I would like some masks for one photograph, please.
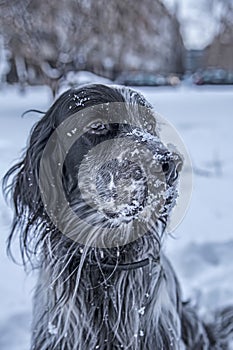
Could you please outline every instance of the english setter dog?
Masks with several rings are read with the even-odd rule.
[[[125,87],[91,84],[69,90],[60,96],[32,130],[26,150],[21,160],[9,170],[4,179],[4,190],[12,195],[14,206],[14,217],[8,249],[14,236],[19,235],[23,260],[25,264],[29,262],[38,269],[38,279],[34,299],[31,350],[115,350],[119,349],[144,350],[191,350],[230,349],[233,312],[229,307],[215,314],[212,323],[204,323],[188,302],[183,302],[179,283],[172,266],[161,250],[170,213],[176,203],[179,174],[182,170],[183,157],[174,149],[168,149],[161,140],[157,128],[156,116],[151,106],[140,93]]]

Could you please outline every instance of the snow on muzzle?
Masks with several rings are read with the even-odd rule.
[[[110,103],[84,109],[72,115],[59,125],[50,138],[46,146],[41,160],[39,185],[44,206],[50,218],[56,227],[65,235],[79,243],[91,246],[108,248],[126,244],[136,239],[150,230],[159,218],[167,218],[177,202],[178,210],[168,223],[170,232],[177,226],[182,219],[187,207],[191,192],[191,165],[185,148],[176,131],[161,116],[154,115],[154,122],[145,118],[152,113],[145,107],[129,106],[124,103]],[[78,184],[82,199],[88,208],[92,208],[91,215],[84,218],[70,205],[64,192],[62,180],[62,167],[72,145],[84,135],[87,126],[92,120],[94,114],[100,115],[104,111],[104,118],[108,117],[107,123],[126,125],[126,130],[111,139],[104,138],[103,142],[98,142],[83,158],[78,168]],[[184,191],[179,202],[177,187],[180,173],[184,173],[181,183]],[[164,125],[166,126],[163,141],[161,136]],[[160,134],[158,130],[158,123],[160,128]],[[124,114],[118,112],[124,110]]]
[[[142,168],[137,164],[129,160],[125,159],[121,161],[116,158],[105,164],[98,170],[96,180],[96,188],[98,196],[103,203],[102,206],[103,213],[110,219],[117,219],[127,221],[135,216],[143,208],[148,194],[145,174]]]
[[[79,185],[83,197],[90,206],[97,209],[100,214],[109,219],[112,225],[119,225],[120,222],[127,222],[140,217],[140,215],[150,202],[151,210],[153,210],[154,221],[166,213],[168,213],[168,207],[165,207],[169,200],[171,205],[175,190],[175,181],[182,166],[182,161],[180,156],[176,152],[171,152],[159,141],[158,137],[152,135],[138,128],[133,128],[130,132],[119,134],[117,139],[104,141],[89,152],[87,156],[83,161],[79,171]],[[98,169],[94,164],[99,164]],[[147,216],[147,220],[152,218]]]

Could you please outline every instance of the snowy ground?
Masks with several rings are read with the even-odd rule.
[[[169,121],[175,125],[182,137],[191,155],[194,171],[194,184],[192,200],[189,210],[183,221],[174,234],[176,239],[169,238],[166,246],[166,250],[174,265],[182,284],[185,298],[192,296],[202,311],[233,302],[233,263],[232,259],[233,243],[232,213],[233,203],[233,163],[232,140],[233,120],[232,116],[233,104],[233,89],[216,87],[210,88],[199,88],[182,86],[176,89],[168,88],[146,88],[140,89],[159,113],[164,115]],[[21,266],[14,265],[5,255],[5,241],[9,232],[11,213],[0,196],[0,224],[1,228],[0,243],[0,279],[0,350],[28,350],[29,330],[32,297],[35,278],[32,276],[26,277]],[[25,143],[29,130],[39,116],[31,114],[22,119],[19,115],[27,109],[34,108],[46,110],[51,102],[51,96],[47,88],[40,88],[30,89],[26,95],[21,95],[13,88],[9,88],[5,91],[0,91],[0,178],[18,156]]]

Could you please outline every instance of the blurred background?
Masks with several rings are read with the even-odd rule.
[[[111,0],[62,0],[58,2],[53,0],[49,2],[36,0],[17,0],[7,1],[1,0],[0,25],[0,85],[18,83],[22,89],[28,85],[48,85],[55,95],[61,83],[67,78],[76,84],[74,73],[81,71],[89,71],[120,83],[130,85],[177,85],[185,78],[193,74],[193,82],[197,84],[233,84],[233,4],[232,0],[147,0],[143,2],[136,0],[115,1]]]
[[[41,117],[35,112],[21,118],[22,113],[31,108],[46,111],[57,96],[66,89],[80,84],[94,82],[129,85],[143,93],[156,110],[175,126],[184,142],[192,160],[194,180],[190,206],[181,224],[167,241],[164,247],[176,270],[181,283],[185,300],[191,298],[201,314],[208,318],[210,311],[233,302],[233,264],[232,260],[233,242],[233,154],[232,150],[233,110],[233,0],[126,0],[122,1],[108,0],[39,0],[0,0],[0,178],[19,157],[26,144],[31,127]],[[32,301],[36,272],[26,277],[22,266],[12,263],[6,255],[6,240],[10,230],[12,211],[0,193],[0,311],[0,350],[29,350]],[[16,241],[14,245],[16,258],[20,261]]]

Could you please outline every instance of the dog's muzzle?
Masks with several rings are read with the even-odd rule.
[[[102,209],[108,218],[116,218],[123,217],[128,218],[136,215],[144,207],[144,203],[147,197],[148,191],[145,174],[140,166],[129,160],[120,161],[117,159],[113,159],[103,165],[99,170],[97,174],[96,185],[98,194],[103,202],[106,203],[106,207]]]
[[[174,192],[171,191],[182,165],[181,159],[179,155],[168,150],[157,137],[137,130],[123,135],[124,141],[121,146],[121,138],[117,139],[117,144],[114,150],[114,141],[113,148],[108,151],[113,155],[112,158],[102,162],[95,173],[90,168],[90,173],[92,173],[92,182],[94,182],[95,194],[93,192],[93,197],[99,198],[95,201],[97,208],[107,219],[127,222],[139,215],[147,205],[152,206],[152,210],[158,211],[158,217],[163,210],[166,204],[171,203]]]

